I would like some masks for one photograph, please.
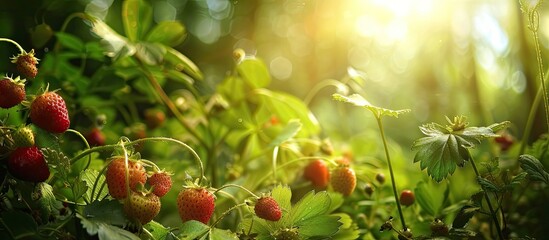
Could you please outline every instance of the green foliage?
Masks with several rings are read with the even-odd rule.
[[[445,203],[448,199],[450,189],[448,184],[436,184],[431,181],[426,182],[422,181],[416,185],[414,192],[418,203],[425,212],[431,216],[434,217],[440,216],[441,211]]]
[[[345,96],[336,93],[332,95],[333,99],[335,100],[352,104],[356,106],[365,108],[369,110],[373,113],[376,118],[380,118],[382,116],[391,116],[397,118],[401,114],[407,113],[411,111],[410,109],[397,110],[393,110],[379,107],[373,105],[363,97],[358,94],[353,94],[349,96]]]
[[[543,166],[538,159],[530,155],[521,155],[519,158],[520,167],[527,173],[527,176],[530,180],[544,182],[545,184],[549,184],[549,173],[546,172]]]
[[[499,136],[493,132],[504,128],[509,122],[498,123],[487,127],[467,127],[468,124],[463,117],[456,117],[453,122],[447,118],[449,125],[443,126],[436,123],[432,123],[426,124],[420,127],[421,132],[427,136],[414,141],[412,149],[417,151],[414,159],[414,163],[419,162],[422,170],[427,169],[428,175],[438,182],[453,174],[457,166],[463,167],[466,161],[470,160],[471,156],[469,149],[474,147],[480,143],[482,139]]]

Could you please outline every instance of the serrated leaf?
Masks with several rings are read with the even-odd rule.
[[[341,206],[344,202],[344,198],[342,194],[329,191],[331,192],[327,192],[331,200],[329,210],[326,212],[330,213],[333,212]]]
[[[435,123],[425,124],[420,127],[421,132],[427,136],[416,140],[412,146],[412,150],[418,150],[414,158],[414,163],[419,162],[422,170],[427,169],[428,175],[438,182],[453,174],[457,166],[462,167],[471,157],[468,148],[474,147],[481,142],[482,139],[490,137],[497,137],[498,135],[493,132],[492,128],[498,129],[502,126],[506,126],[508,122],[490,125],[492,127],[464,127],[468,124],[464,122],[465,117],[455,117],[456,121],[449,126],[445,126]]]
[[[339,101],[352,104],[356,106],[365,108],[369,110],[378,118],[382,116],[390,116],[398,118],[399,115],[402,114],[407,113],[411,111],[410,109],[394,110],[378,107],[373,105],[363,97],[358,94],[353,94],[349,96],[344,96],[340,94],[336,93],[332,95],[333,99]]]
[[[130,41],[135,42],[140,39],[149,28],[152,21],[152,9],[150,5],[146,2],[142,0],[124,0],[122,7],[122,19],[124,28],[126,35]]]
[[[270,148],[271,147],[277,146],[290,139],[294,137],[301,129],[303,125],[299,120],[300,119],[293,119],[288,122],[288,123],[282,130],[269,144]]]
[[[319,215],[321,216],[316,216],[300,222],[295,224],[296,227],[298,227],[300,236],[304,236],[307,238],[318,236],[327,237],[336,234],[342,224],[339,220],[341,217],[334,215]]]
[[[342,224],[339,228],[338,232],[334,235],[330,238],[335,240],[338,239],[344,240],[351,239],[358,239],[360,235],[360,233],[359,229],[357,225],[348,214],[343,213],[339,213],[335,214],[331,214],[340,218],[339,220]]]
[[[65,156],[63,152],[58,151],[51,148],[42,148],[41,151],[44,156],[45,159],[48,163],[56,172],[59,176],[59,177],[65,181],[68,180],[67,177],[71,170],[71,166],[70,159],[66,156]]]
[[[331,203],[331,200],[329,196],[326,191],[319,192],[315,194],[314,191],[308,193],[294,205],[290,214],[290,222],[294,223],[295,225],[299,225],[303,222],[311,218],[327,213],[328,210]]]
[[[291,205],[291,201],[292,193],[290,188],[286,186],[280,185],[278,185],[271,190],[271,196],[276,200],[282,210],[283,209],[290,210],[292,206]]]
[[[527,175],[530,180],[535,181],[540,181],[549,184],[549,173],[546,172],[543,166],[540,161],[531,155],[524,154],[524,155],[519,156],[519,160],[520,166],[528,175]]]
[[[107,188],[100,189],[100,188],[104,183],[106,179],[104,175],[103,174],[99,175],[99,172],[95,170],[91,169],[87,169],[82,172],[81,171],[80,177],[81,181],[85,183],[87,187],[86,192],[85,198],[89,201],[93,199],[103,199],[108,193],[108,192]],[[96,183],[95,188],[94,190],[94,185],[97,178],[97,185]],[[92,196],[92,192],[93,190],[93,194]]]
[[[162,21],[151,30],[146,37],[146,41],[151,42],[156,42],[164,44],[169,46],[174,47],[182,43],[186,36],[186,31],[185,26],[181,23],[177,21]]]
[[[193,220],[189,220],[191,221],[184,222],[182,226],[180,228],[180,232],[178,235],[179,239],[184,240],[186,239],[191,240],[197,239],[205,234],[209,231],[210,227],[198,221]]]
[[[474,215],[476,213],[480,210],[480,207],[473,206],[469,205],[464,205],[457,214],[452,224],[452,228],[464,228],[469,221]]]
[[[271,80],[270,75],[265,64],[261,60],[253,58],[247,58],[242,61],[237,65],[236,69],[240,75],[251,88],[260,88],[268,86]]]
[[[41,211],[43,216],[48,216],[52,214],[54,215],[58,215],[59,211],[63,206],[61,202],[57,200],[53,192],[52,186],[47,183],[43,182],[37,184],[35,188],[34,196],[38,202]]]
[[[83,52],[85,46],[82,40],[75,36],[64,32],[57,32],[55,34],[59,43],[63,46],[69,49],[73,50],[77,52]]]

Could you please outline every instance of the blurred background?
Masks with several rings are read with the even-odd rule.
[[[408,129],[405,135],[395,136],[409,141],[419,136],[416,126],[430,121],[443,122],[444,116],[466,115],[474,125],[485,125],[506,120],[513,121],[512,131],[519,139],[539,82],[537,64],[528,23],[521,12],[519,1],[446,1],[424,0],[413,1],[399,0],[388,1],[378,0],[363,1],[355,0],[332,1],[322,0],[263,0],[259,1],[215,0],[194,1],[186,0],[151,0],[155,21],[179,20],[187,27],[188,36],[178,49],[199,65],[206,78],[203,88],[206,93],[212,91],[234,65],[231,55],[234,49],[242,48],[250,55],[255,55],[265,61],[274,80],[271,87],[292,93],[303,99],[322,81],[328,79],[342,79],[349,75],[349,71],[362,77],[363,89],[367,99],[376,105],[393,109],[410,108],[413,112],[396,126],[388,124],[389,131],[401,132],[403,128]],[[54,30],[58,30],[67,16],[74,12],[84,12],[100,17],[116,30],[122,32],[120,17],[121,1],[105,0],[53,1],[5,1],[0,11],[0,36],[9,36],[29,49],[33,45],[29,37],[39,24],[46,23]],[[325,131],[346,131],[350,133],[369,127],[374,119],[357,112],[359,118],[342,119],[327,103],[335,89],[325,88],[312,97],[310,107],[318,114]],[[543,31],[549,20],[543,4],[540,15],[540,37],[542,53],[546,53],[548,31]],[[88,27],[74,20],[67,26],[69,31],[89,35]],[[531,140],[536,139],[545,129],[542,115],[538,115]],[[38,57],[48,51],[48,44],[37,49]],[[6,54],[12,48],[1,47],[0,54]],[[341,128],[341,121],[347,121],[348,128]],[[9,66],[0,66],[0,72],[6,72]]]

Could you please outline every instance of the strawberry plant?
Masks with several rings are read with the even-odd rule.
[[[541,1],[522,2],[512,7],[503,3],[504,9],[521,9],[533,41],[522,41],[522,32],[509,30],[523,24],[501,24],[506,11],[495,14],[486,2],[460,9],[461,4],[423,3],[419,8],[400,1],[388,3],[361,1],[252,2],[232,1],[158,1],[142,0],[66,2],[55,0],[30,4],[15,1],[6,4],[0,27],[0,185],[0,239],[477,239],[529,239],[545,237],[549,160],[549,111],[546,84],[548,76],[543,61],[545,51]],[[453,23],[445,27],[445,21],[424,14],[440,12]],[[429,16],[428,21],[408,21],[413,14],[422,19]],[[441,24],[434,32],[430,22]],[[535,65],[526,58],[535,54]],[[536,112],[542,106],[546,115]]]

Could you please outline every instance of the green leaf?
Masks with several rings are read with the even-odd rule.
[[[201,80],[203,79],[203,75],[199,68],[188,58],[180,52],[170,47],[165,46],[167,47],[165,47],[167,51],[165,57],[164,55],[164,60],[173,65],[177,71],[182,71],[197,80]]]
[[[99,228],[98,233],[99,240],[105,240],[117,239],[125,240],[123,239],[134,240],[140,240],[140,238],[134,234],[130,232],[119,227],[110,225],[104,223],[100,223],[98,224]]]
[[[242,61],[238,64],[236,68],[239,74],[246,82],[251,88],[260,88],[268,86],[271,80],[270,75],[266,66],[261,60],[253,58],[247,58]]]
[[[431,182],[433,181],[426,182],[422,181],[417,184],[415,189],[416,197],[418,203],[421,207],[421,209],[428,213],[430,216],[437,217],[442,209],[443,204],[449,192],[449,185],[440,183],[438,184]]]
[[[337,209],[342,206],[344,202],[344,198],[342,194],[334,192],[328,192],[328,194],[331,200],[331,203],[328,211],[326,212],[330,213],[333,212]]]
[[[171,231],[170,229],[165,227],[161,224],[157,222],[153,221],[150,222],[143,226],[146,229],[152,234],[154,240],[155,239],[162,240],[167,238]]]
[[[549,184],[549,173],[546,172],[543,166],[539,160],[534,157],[530,155],[525,154],[520,156],[519,155],[519,160],[520,166],[527,174],[528,178],[533,181],[540,181]]]
[[[174,47],[182,43],[186,36],[186,30],[183,24],[177,21],[163,21],[154,27],[148,34],[145,41],[152,42],[156,42],[164,44],[169,46]]]
[[[149,65],[158,65],[163,59],[166,52],[166,50],[163,46],[159,44],[153,43],[140,42],[135,44],[136,51],[135,56],[137,57],[146,64]]]
[[[313,218],[326,213],[329,209],[331,202],[329,195],[325,191],[319,192],[315,194],[313,190],[305,195],[302,199],[298,201],[292,209],[290,217],[290,222],[294,223],[295,225],[299,225],[304,222],[311,218]]]
[[[216,240],[235,239],[235,240],[239,239],[237,235],[229,230],[220,229],[214,228],[212,228],[209,235],[209,239],[212,240]]]
[[[89,201],[93,199],[103,199],[108,193],[107,187],[100,190],[101,186],[104,184],[105,180],[106,180],[104,175],[103,174],[99,175],[99,172],[95,170],[91,169],[87,169],[82,172],[81,171],[80,177],[81,181],[85,183],[87,187],[85,198]],[[100,178],[97,180],[97,184],[94,190],[94,184],[97,178]],[[93,194],[93,197],[92,195],[92,191],[94,191]]]
[[[358,94],[353,94],[349,96],[344,96],[340,94],[336,93],[332,95],[333,99],[339,101],[352,104],[356,106],[365,108],[369,110],[378,118],[382,116],[390,116],[398,118],[399,114],[407,113],[411,111],[410,109],[394,110],[378,107],[373,105],[363,97]]]
[[[99,19],[93,17],[89,17],[88,21],[89,20],[92,27],[91,32],[101,39],[101,43],[105,49],[105,54],[115,60],[128,56],[132,56],[136,50],[134,45],[129,42],[127,38],[123,37],[111,28],[105,23]]]
[[[58,32],[56,33],[55,34],[57,38],[57,39],[61,45],[69,49],[73,50],[77,52],[83,52],[85,48],[85,46],[82,40],[75,36],[67,33],[62,32]]]
[[[462,167],[471,157],[468,149],[473,147],[480,143],[482,139],[490,137],[497,137],[498,135],[494,133],[492,129],[499,129],[500,127],[509,124],[505,122],[498,124],[494,124],[489,127],[468,127],[464,117],[456,117],[453,122],[448,119],[450,125],[445,126],[435,123],[426,124],[420,127],[421,132],[428,136],[415,140],[411,149],[418,151],[414,158],[414,163],[419,162],[422,170],[427,169],[428,175],[438,182],[453,174],[457,166]]]
[[[271,190],[271,196],[276,200],[279,205],[281,209],[289,210],[292,208],[291,203],[291,201],[292,193],[290,188],[286,186],[280,185],[278,185]]]
[[[64,179],[62,180],[67,181],[68,175],[69,174],[71,170],[70,159],[66,156],[65,156],[63,152],[58,151],[51,148],[42,148],[41,151],[45,159],[48,163],[55,171],[59,176],[59,178]]]
[[[11,237],[6,239],[11,239],[12,236],[15,239],[31,239],[31,236],[37,235],[37,225],[33,217],[29,214],[19,211],[9,210],[5,211],[4,210],[0,212],[0,226],[1,232],[7,232],[8,229],[11,234]],[[0,237],[5,234],[0,233]]]
[[[188,86],[192,86],[194,83],[194,79],[186,74],[182,72],[170,69],[166,71],[166,75],[167,75],[169,79],[185,84]]]
[[[122,8],[122,17],[124,28],[126,35],[131,42],[135,42],[139,40],[148,30],[152,21],[152,9],[150,5],[146,2],[142,0],[124,0]]]
[[[37,184],[33,196],[33,200],[38,201],[40,208],[41,212],[43,216],[58,215],[59,211],[63,206],[61,202],[57,200],[53,192],[52,186],[47,183],[43,182]]]
[[[290,139],[294,137],[301,129],[303,124],[298,120],[300,119],[293,119],[288,122],[288,123],[276,137],[270,142],[269,146],[272,147],[277,146]]]
[[[359,239],[360,233],[359,229],[356,223],[354,223],[352,219],[348,214],[342,213],[339,213],[335,214],[331,214],[340,218],[339,220],[342,224],[339,228],[339,230],[335,235],[331,236],[331,239],[339,239],[343,240],[352,239]]]
[[[319,215],[321,216],[316,216],[308,219],[304,221],[301,221],[295,225],[299,230],[299,234],[308,238],[318,236],[327,237],[336,234],[342,224],[340,221],[340,217],[336,215]]]
[[[100,201],[95,201],[86,206],[84,209],[82,217],[94,223],[103,223],[111,225],[123,226],[127,224],[127,220],[123,211],[122,204],[117,200],[111,200],[105,199]]]
[[[210,228],[206,225],[198,221],[192,220],[188,221],[183,223],[183,224],[180,228],[180,232],[178,236],[181,240],[189,239],[190,240],[198,239],[200,237],[204,235],[208,232]]]
[[[473,206],[469,205],[464,205],[460,210],[454,219],[453,223],[452,224],[452,228],[464,228],[469,221],[474,215],[474,214],[480,210],[480,207]]]
[[[251,97],[257,96],[257,102],[263,109],[262,111],[268,112],[278,117],[281,122],[289,122],[290,120],[298,118],[302,124],[302,128],[298,136],[309,136],[318,133],[320,129],[319,123],[315,117],[303,102],[299,99],[289,94],[281,92],[270,91],[269,89],[255,89]]]

